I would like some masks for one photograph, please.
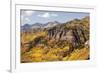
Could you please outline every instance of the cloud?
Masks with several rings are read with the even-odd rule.
[[[57,17],[59,15],[55,14],[51,14],[51,16]]]
[[[26,17],[25,20],[26,22],[30,22],[30,19]]]
[[[31,21],[29,18],[30,17],[26,17],[22,15],[21,18],[21,25],[23,25]]]
[[[21,10],[21,19],[22,25],[31,21],[30,18],[32,15],[33,14],[36,12],[34,11],[23,10],[22,12]]]
[[[36,12],[34,11],[25,11],[25,15],[28,16],[30,16],[34,13]]]
[[[51,13],[45,12],[47,13],[40,14],[36,16],[44,18],[56,17],[59,15]]]
[[[29,11],[23,10],[22,12],[21,10],[21,15],[24,16],[30,16],[34,13],[36,12],[34,11]]]
[[[41,14],[37,15],[37,16],[45,18],[49,18],[50,16],[50,14],[48,13],[43,13],[45,14]]]

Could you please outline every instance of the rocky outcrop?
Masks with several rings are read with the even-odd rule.
[[[77,23],[76,20],[75,20],[71,22],[71,23],[70,25],[68,21],[68,23],[64,23],[64,26],[63,24],[58,26],[58,25],[50,29],[47,29],[48,33],[48,36],[50,40],[54,39],[55,40],[61,41],[65,41],[73,45],[73,47],[76,47],[83,44],[88,40],[89,40],[89,30],[86,25],[86,27],[84,26],[85,24],[81,21],[84,21],[85,20],[86,22],[86,20],[84,17],[84,20],[80,20],[77,20]],[[90,24],[87,22],[87,23],[85,22],[86,24]]]
[[[62,29],[58,28],[53,28],[48,30],[48,33],[49,39],[53,39],[52,38],[56,40],[57,42],[57,40],[60,41],[65,41],[69,43],[70,43],[75,47],[81,44],[83,44],[89,39],[86,37],[90,35],[86,34],[89,32],[87,30],[86,32],[82,26],[75,26],[77,27],[68,28],[70,29],[60,28]]]

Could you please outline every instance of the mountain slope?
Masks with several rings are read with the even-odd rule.
[[[49,22],[46,24],[40,24],[32,25],[32,27],[31,27],[27,25],[29,30],[27,31],[26,29],[26,32],[22,32],[21,37],[21,62],[35,62],[52,61],[58,61],[67,60],[65,61],[70,60],[85,60],[89,59],[89,27],[90,23],[89,21],[89,17],[87,17],[89,16],[85,17],[79,20],[80,19],[75,19],[71,21],[65,23],[53,22]],[[40,27],[35,27],[35,26],[39,26]]]

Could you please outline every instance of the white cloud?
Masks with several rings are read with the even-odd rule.
[[[51,13],[46,12],[46,13],[41,14],[37,15],[37,16],[45,18],[56,17],[59,15]]]
[[[22,16],[21,17],[21,25],[23,25],[31,21],[28,17]]]
[[[55,14],[51,14],[51,16],[57,17],[59,15]]]
[[[49,13],[46,13],[38,15],[39,17],[48,18],[50,17],[50,14]]]
[[[36,12],[34,11],[25,11],[25,15],[28,16],[30,16],[34,13]]]
[[[30,19],[29,18],[25,18],[25,19],[26,22],[30,22]]]
[[[30,16],[34,13],[36,12],[34,11],[22,11],[22,14],[20,15],[25,16]]]
[[[21,15],[21,19],[22,25],[31,21],[29,18],[31,17],[34,12],[35,14],[35,11],[22,11]]]

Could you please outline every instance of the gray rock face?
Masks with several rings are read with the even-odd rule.
[[[55,28],[49,29],[48,32],[49,39],[55,38],[53,39],[60,41],[65,41],[71,44],[75,47],[81,44],[84,44],[88,38],[86,38],[87,34],[85,33],[89,31],[84,31],[84,28],[81,26],[76,26],[78,27],[74,27],[67,29],[68,28],[64,29],[66,28],[61,28],[61,29],[57,27]]]

